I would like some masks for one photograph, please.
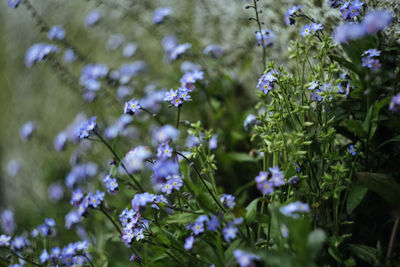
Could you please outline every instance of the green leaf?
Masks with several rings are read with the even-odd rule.
[[[364,138],[367,134],[367,133],[364,129],[362,125],[361,121],[357,120],[346,120],[345,119],[344,124],[347,129],[358,137],[360,138]]]
[[[348,214],[351,214],[354,209],[360,204],[363,199],[365,195],[368,190],[368,188],[362,185],[359,184],[355,184],[357,185],[352,186],[349,192],[349,193],[346,204],[346,210]]]
[[[398,136],[397,136],[394,138],[388,140],[382,143],[377,147],[378,149],[387,144],[393,142],[400,142],[400,135]]]
[[[255,198],[246,208],[246,221],[249,223],[253,223],[256,218],[257,209],[257,205],[259,200],[259,198]]]
[[[400,184],[397,183],[392,179],[385,175],[376,173],[363,172],[359,172],[355,174],[359,180],[370,190],[378,194],[392,206],[396,206],[400,205]]]
[[[198,214],[188,213],[176,213],[167,217],[162,221],[166,223],[167,224],[172,224],[176,223],[181,224],[188,224],[194,221],[199,216]]]
[[[364,245],[358,244],[348,244],[348,247],[350,251],[351,251],[358,257],[362,260],[374,266],[377,261],[376,254],[377,256],[376,250],[375,248]]]

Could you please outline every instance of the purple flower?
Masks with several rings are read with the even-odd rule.
[[[114,34],[110,36],[107,43],[107,48],[110,50],[115,50],[119,48],[123,43],[125,40],[125,39],[124,35],[120,34]]]
[[[399,106],[400,106],[400,93],[398,93],[398,94],[392,97],[391,102],[389,106],[389,110],[393,111],[397,111]]]
[[[295,24],[295,19],[296,13],[297,11],[301,12],[301,9],[304,7],[301,5],[297,5],[299,6],[294,6],[290,8],[286,11],[284,20],[285,20],[286,25],[291,25]]]
[[[171,158],[173,150],[169,145],[168,143],[163,143],[159,145],[157,151],[157,157],[161,159]]]
[[[257,88],[266,94],[274,87],[274,82],[276,82],[278,73],[277,71],[272,70],[265,74],[264,74],[260,77],[258,81]]]
[[[366,56],[367,55],[371,57],[380,56],[381,52],[380,50],[374,49],[370,49],[365,51],[364,51],[362,55],[362,56]]]
[[[102,16],[102,12],[99,10],[93,10],[86,16],[85,21],[85,26],[88,27],[94,26],[99,21]]]
[[[280,208],[280,212],[286,216],[294,218],[299,218],[299,214],[297,213],[306,213],[310,212],[310,208],[308,204],[300,202],[301,201],[297,201],[286,205]]]
[[[168,58],[170,61],[174,61],[174,60],[178,59],[179,56],[185,53],[188,49],[192,47],[193,46],[189,43],[186,43],[178,45],[171,50],[168,54]]]
[[[79,82],[81,82],[79,83],[90,91],[97,91],[99,90],[101,85],[99,79],[102,78],[106,77],[109,71],[109,69],[106,65],[100,64],[87,64],[82,70]]]
[[[46,262],[50,259],[50,255],[48,253],[46,249],[44,249],[41,254],[39,258],[41,263],[45,263]]]
[[[234,239],[236,238],[237,233],[238,229],[231,224],[228,224],[223,230],[223,234],[226,241],[229,242]]]
[[[61,26],[52,26],[49,31],[47,35],[47,37],[51,40],[61,40],[65,38],[65,31],[63,27]]]
[[[165,18],[172,14],[172,9],[169,7],[159,7],[161,8],[157,8],[153,13],[153,22],[154,24],[158,24],[162,22]]]
[[[180,81],[182,89],[186,89],[190,92],[194,90],[195,88],[194,84],[199,80],[203,80],[204,78],[204,72],[203,72],[199,70],[195,70],[187,72],[181,77]]]
[[[30,47],[27,51],[25,57],[25,65],[29,68],[31,67],[37,62],[43,61],[46,57],[52,53],[57,53],[61,50],[56,46],[51,44],[41,43],[37,43]]]
[[[190,235],[192,236],[190,236],[185,239],[185,243],[184,246],[185,250],[189,250],[192,249],[194,242],[194,236]]]
[[[256,124],[257,124],[258,121],[256,116],[253,114],[249,114],[245,119],[243,123],[243,126],[246,131],[250,129],[249,128]]]
[[[139,102],[135,99],[134,98],[129,101],[125,103],[124,109],[124,113],[126,114],[130,114],[132,115],[136,113],[141,108]]]
[[[96,117],[94,115],[92,118],[84,122],[82,127],[80,129],[79,134],[79,138],[81,139],[88,138],[91,132],[95,129],[97,125],[96,121]]]
[[[224,206],[228,208],[233,209],[235,205],[235,197],[229,194],[226,194],[222,195],[222,196],[220,200]]]
[[[334,39],[339,43],[346,43],[351,40],[357,39],[363,36],[367,33],[365,28],[363,24],[353,23],[346,23],[348,24],[343,24],[337,27],[334,31]]]
[[[70,229],[81,220],[80,216],[78,212],[74,210],[73,210],[66,214],[65,219],[65,227],[68,229]]]
[[[21,127],[20,135],[22,140],[24,141],[28,141],[31,137],[36,127],[35,123],[31,121],[30,121],[26,123]]]
[[[288,181],[289,184],[294,185],[292,184],[296,184],[300,181],[299,180],[298,176],[295,176],[291,177]]]
[[[319,30],[322,30],[323,28],[322,24],[320,23],[312,23],[311,25],[311,29],[316,32]]]
[[[30,241],[23,235],[14,237],[11,243],[11,247],[12,249],[21,250],[30,245]]]
[[[363,3],[358,0],[354,0],[356,1],[346,1],[340,8],[340,10],[342,14],[343,19],[348,20],[353,18],[359,15],[363,5]]]
[[[17,8],[19,5],[21,1],[22,0],[8,0],[8,6],[11,8]]]
[[[1,235],[0,236],[0,247],[8,247],[10,244],[11,237],[3,234]]]
[[[101,205],[101,204],[104,199],[105,193],[97,190],[95,194],[90,194],[89,197],[89,203],[90,207],[96,208]]]
[[[81,189],[80,188],[76,188],[76,189],[72,191],[71,199],[70,204],[77,206],[81,203],[81,199],[82,200],[84,195],[83,194]]]
[[[218,58],[222,56],[224,52],[224,50],[221,46],[212,44],[204,48],[203,53],[210,56],[214,58]]]
[[[236,259],[237,262],[240,267],[253,267],[254,265],[252,261],[254,260],[258,260],[259,258],[258,256],[248,253],[238,249],[236,249],[233,254]]]

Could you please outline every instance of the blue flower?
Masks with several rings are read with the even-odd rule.
[[[174,127],[170,125],[165,125],[156,130],[153,136],[156,142],[161,143],[165,143],[171,140],[176,140],[179,134],[179,131]]]
[[[388,26],[392,21],[393,17],[392,16],[388,11],[384,10],[378,10],[374,11],[371,11],[367,14],[362,22],[364,28],[366,32],[366,33],[371,34],[376,33],[381,30]]]
[[[289,177],[288,183],[292,185],[295,184],[296,184],[300,181],[299,180],[298,176],[294,176],[290,178]]]
[[[187,237],[185,240],[184,246],[185,250],[189,250],[192,249],[194,242],[194,236],[190,235],[192,236]]]
[[[54,219],[50,218],[46,218],[45,221],[45,225],[47,225],[49,227],[55,227],[56,224]]]
[[[233,209],[236,203],[235,202],[235,197],[229,194],[226,194],[222,195],[220,200],[224,206],[228,208]]]
[[[8,0],[8,6],[11,8],[17,8],[19,5],[21,1],[22,0]]]
[[[211,44],[204,48],[203,53],[207,55],[212,56],[214,58],[218,58],[222,56],[224,52],[224,48],[218,45]]]
[[[214,214],[211,214],[211,219],[207,221],[207,230],[212,231],[217,231],[217,229],[219,226],[219,222],[217,218]]]
[[[320,23],[312,23],[311,25],[311,29],[315,32],[319,31],[317,30],[322,30],[323,28],[322,24]]]
[[[105,183],[107,190],[108,193],[112,194],[116,194],[116,193],[118,189],[118,185],[117,180],[116,178],[111,178],[108,174],[103,180],[104,184]]]
[[[342,4],[342,0],[328,0],[328,5],[333,8],[337,8],[338,7]]]
[[[123,161],[128,171],[128,172],[133,173],[137,172],[143,169],[144,167],[144,161],[150,157],[151,153],[148,147],[140,146],[129,151],[126,155]]]
[[[358,153],[357,152],[355,145],[350,145],[349,148],[349,153],[353,156],[354,156]]]
[[[64,39],[65,35],[65,31],[63,27],[61,26],[52,26],[49,30],[48,34],[47,32],[47,37],[51,40],[60,40]]]
[[[236,238],[237,233],[238,229],[231,224],[228,224],[223,230],[223,234],[226,241],[229,242],[234,239]]]
[[[194,235],[199,235],[199,234],[204,232],[204,226],[203,222],[196,222],[192,224],[191,229]]]
[[[30,121],[26,123],[21,127],[20,135],[22,140],[24,141],[28,141],[31,137],[36,127],[36,124],[34,122]]]
[[[73,49],[69,48],[65,50],[63,55],[63,59],[66,63],[70,63],[74,62],[77,58],[77,57]]]
[[[106,77],[109,71],[109,69],[106,65],[102,64],[87,64],[82,70],[80,78],[80,84],[86,88],[90,91],[97,91],[99,90],[101,85],[99,79],[102,78]]]
[[[46,249],[44,249],[41,254],[39,258],[41,263],[45,263],[46,262],[50,259],[50,255],[48,253]]]
[[[141,108],[139,103],[140,102],[135,99],[134,98],[129,101],[125,103],[124,108],[124,113],[126,114],[130,114],[132,115],[136,113]]]
[[[299,6],[294,6],[290,8],[286,11],[284,20],[285,20],[286,25],[291,25],[295,24],[295,20],[296,12],[301,12],[301,9],[304,7],[301,5],[297,5]]]
[[[245,252],[239,249],[236,249],[233,254],[236,259],[237,262],[240,267],[253,267],[254,265],[252,261],[254,260],[258,260],[259,258],[258,256],[248,253]]]
[[[86,16],[85,21],[85,26],[88,27],[94,26],[94,25],[98,23],[98,22],[102,16],[102,12],[99,10],[93,10]]]
[[[125,36],[121,34],[114,34],[110,36],[107,43],[107,48],[110,50],[115,50],[117,49],[122,45],[125,40]]]
[[[311,25],[308,24],[304,26],[301,32],[301,35],[304,37],[310,35],[312,33],[312,29]]]
[[[135,53],[137,49],[137,45],[134,43],[128,43],[128,45],[127,43],[123,49],[122,53],[123,57],[127,58],[132,57]]]
[[[214,134],[209,141],[209,149],[212,150],[216,149],[218,146],[218,135],[216,134]]]
[[[262,29],[261,32],[259,31],[256,32],[255,35],[257,42],[257,44],[261,45],[265,47],[271,47],[274,43],[274,41],[278,38],[272,30]]]
[[[260,77],[258,81],[257,88],[266,94],[274,87],[274,82],[278,80],[277,79],[276,75],[279,73],[273,70],[265,74],[264,74]]]
[[[299,214],[297,213],[306,213],[310,212],[310,208],[308,204],[300,202],[301,201],[297,201],[286,205],[280,208],[280,212],[286,216],[294,218],[299,218]]]
[[[272,182],[268,181],[262,181],[264,182],[257,183],[257,188],[261,191],[263,195],[266,195],[274,192],[274,187]]]
[[[153,13],[153,22],[154,24],[158,24],[162,22],[165,18],[172,14],[172,9],[169,7],[159,7],[161,8],[157,8]]]
[[[389,110],[393,111],[397,111],[400,105],[400,93],[396,94],[398,95],[393,96],[389,105]]]
[[[153,201],[154,195],[150,193],[146,192],[145,193],[137,194],[136,194],[132,200],[132,207],[135,212],[139,212],[140,208],[141,207],[145,207],[148,203],[152,203]]]
[[[91,132],[95,129],[97,124],[96,122],[96,118],[95,116],[91,118],[83,123],[83,125],[79,131],[79,138],[81,139],[88,138]]]
[[[275,166],[273,168],[269,168],[271,175],[270,181],[273,183],[274,187],[278,187],[284,185],[285,183],[284,179],[284,175],[282,171],[280,171],[279,167]]]
[[[30,47],[27,51],[25,57],[25,65],[30,68],[31,67],[37,62],[43,61],[47,56],[53,53],[57,53],[61,50],[56,46],[51,44],[41,43],[37,43]]]
[[[1,214],[1,227],[6,234],[11,235],[13,234],[16,228],[16,226],[14,218],[14,213],[12,210],[6,209],[7,210],[3,210]]]
[[[54,145],[54,147],[57,151],[61,151],[65,149],[68,139],[68,134],[66,132],[62,131],[55,137],[53,145]]]
[[[1,235],[0,236],[0,247],[8,247],[10,244],[11,237],[9,236],[7,236],[3,234]]]
[[[159,145],[157,151],[157,157],[161,159],[171,158],[173,150],[169,145],[168,143],[163,143]]]

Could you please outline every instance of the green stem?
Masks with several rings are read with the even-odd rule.
[[[117,164],[120,164],[129,177],[130,177],[135,184],[139,191],[143,192],[145,191],[143,188],[133,175],[129,172],[120,158],[108,143],[96,130],[94,132],[100,139],[103,143],[114,156],[117,161],[118,161]]]
[[[184,158],[195,171],[196,173],[199,177],[206,189],[213,199],[218,206],[224,213],[226,212],[221,203],[217,199],[209,188],[205,182],[204,178],[201,174],[196,167],[193,162],[184,155],[181,153],[177,151],[173,152],[179,155]]]
[[[180,115],[181,111],[181,106],[178,107],[177,116],[176,125],[176,129],[179,130]]]

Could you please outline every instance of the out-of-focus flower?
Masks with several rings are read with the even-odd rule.
[[[1,225],[2,229],[5,234],[12,235],[14,232],[16,228],[16,226],[14,218],[14,213],[12,210],[6,209],[7,210],[3,210],[1,214]]]
[[[115,50],[121,46],[125,40],[125,36],[121,34],[114,34],[109,37],[107,44],[107,48],[110,50]]]
[[[51,40],[61,40],[65,38],[65,31],[63,27],[59,25],[55,25],[57,26],[52,26],[49,30],[48,34],[47,32],[47,37]]]
[[[232,224],[228,224],[223,230],[223,234],[226,241],[229,242],[234,239],[236,238],[237,233],[238,229],[234,226]]]
[[[229,194],[226,194],[222,195],[220,200],[224,206],[228,208],[233,209],[236,203],[235,202],[235,197]]]
[[[30,68],[31,67],[37,62],[39,62],[43,60],[49,55],[52,53],[57,53],[61,50],[56,46],[51,44],[41,43],[37,43],[30,47],[27,51],[25,57],[25,65]]]
[[[299,214],[297,213],[306,213],[310,212],[310,208],[308,204],[307,203],[303,203],[299,201],[297,201],[286,205],[280,208],[280,212],[286,216],[294,218],[299,218]]]
[[[10,244],[11,237],[3,234],[1,235],[0,236],[0,247],[8,247]]]
[[[184,246],[185,250],[189,250],[192,249],[194,242],[194,236],[190,235],[192,236],[190,236],[185,239],[185,243]]]
[[[159,7],[161,8],[157,8],[153,13],[153,23],[156,24],[157,24],[161,23],[164,19],[172,14],[172,9],[169,7]]]
[[[253,260],[258,260],[259,258],[258,256],[248,253],[245,252],[239,249],[236,249],[233,254],[236,259],[237,262],[240,267],[254,267]]]
[[[85,21],[85,26],[88,27],[94,26],[94,25],[98,23],[98,22],[102,16],[102,12],[99,10],[93,10],[86,16]]]
[[[394,111],[398,111],[400,104],[400,93],[398,93],[398,94],[392,97],[389,107],[389,110]]]
[[[128,45],[127,43],[123,49],[122,53],[123,57],[127,58],[132,57],[135,53],[137,49],[137,45],[134,43],[128,43]]]
[[[99,90],[101,85],[99,79],[102,78],[106,77],[109,71],[109,69],[106,65],[102,64],[87,64],[82,70],[80,78],[80,84],[86,88],[91,91],[97,91]]]
[[[48,195],[50,200],[54,202],[57,202],[63,198],[64,194],[64,187],[59,183],[52,183],[48,188]]]
[[[31,137],[36,127],[35,123],[31,121],[30,121],[26,123],[21,127],[20,135],[22,140],[24,141],[28,141]]]
[[[96,120],[96,116],[95,116],[90,119],[84,122],[81,128],[80,129],[79,134],[79,138],[81,139],[88,138],[91,132],[95,129],[97,125]]]
[[[222,56],[224,52],[224,50],[222,46],[211,44],[204,48],[203,53],[210,56],[214,58],[218,58]]]
[[[55,138],[54,143],[54,147],[57,151],[61,151],[65,149],[67,141],[68,141],[68,135],[65,131],[61,131]]]
[[[144,161],[151,156],[151,152],[148,148],[143,146],[140,146],[133,149],[127,153],[123,161],[123,162],[126,167],[128,171],[128,172],[133,173],[137,172],[143,169],[144,167]]]
[[[7,165],[7,171],[8,175],[12,176],[16,176],[18,173],[20,169],[20,163],[19,165],[18,161],[14,160],[10,160]]]
[[[22,0],[8,0],[8,6],[11,8],[17,8],[19,5],[21,1]]]
[[[259,31],[256,32],[255,35],[257,42],[257,44],[261,45],[265,47],[269,47],[273,46],[274,43],[277,38],[277,37],[273,31],[272,30],[262,29],[261,32]]]
[[[73,49],[69,48],[65,50],[63,54],[63,59],[66,63],[70,63],[74,62],[77,58],[77,57]]]
[[[299,11],[300,13],[303,6],[301,5],[297,5],[299,6],[294,6],[290,8],[286,11],[284,19],[286,24],[287,25],[291,25],[295,24],[295,17]]]

